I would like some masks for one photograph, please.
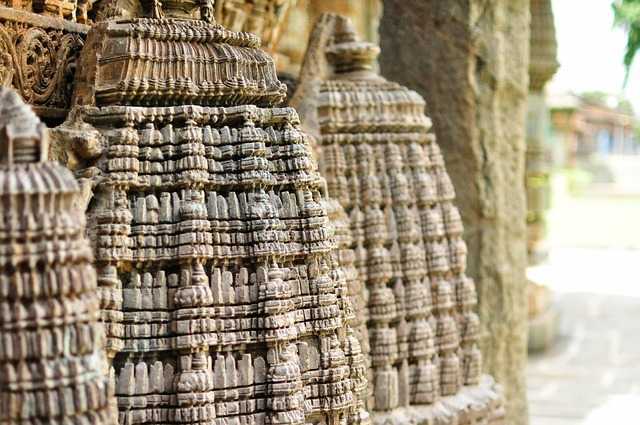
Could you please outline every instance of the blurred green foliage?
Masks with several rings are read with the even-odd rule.
[[[629,74],[629,70],[640,47],[640,0],[614,0],[612,5],[615,16],[615,25],[622,27],[627,31],[627,42],[626,51],[624,57],[624,63],[627,70],[625,78],[625,85]]]

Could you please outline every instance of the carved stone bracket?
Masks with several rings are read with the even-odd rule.
[[[66,116],[69,106],[77,58],[83,45],[88,26],[15,9],[0,7],[0,84],[13,87],[18,91],[26,102],[33,106],[39,116],[46,119],[61,119]]]

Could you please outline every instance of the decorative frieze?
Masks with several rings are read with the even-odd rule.
[[[84,36],[88,30],[87,26],[52,17],[31,13],[23,10],[0,7],[0,84],[15,88],[27,103],[33,106],[37,114],[44,118],[53,119],[63,119],[69,107],[77,58],[84,43]]]

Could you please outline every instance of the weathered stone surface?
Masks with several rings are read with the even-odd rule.
[[[526,306],[525,287],[526,243],[524,172],[524,122],[528,84],[529,0],[503,0],[488,2],[477,0],[385,0],[380,29],[382,52],[380,64],[383,75],[417,90],[427,100],[427,110],[432,119],[454,185],[465,226],[469,263],[468,273],[477,283],[482,334],[480,341],[486,370],[504,385],[507,401],[507,423],[519,425],[527,422],[524,372],[526,361]]]
[[[424,101],[414,92],[380,77],[372,70],[379,50],[375,45],[358,41],[349,20],[331,15],[321,16],[311,38],[298,91],[292,98],[308,110],[315,106],[317,111],[304,116],[308,126],[317,125],[320,136],[319,154],[321,170],[328,183],[329,194],[338,200],[350,219],[352,232],[351,246],[367,297],[368,341],[360,344],[369,348],[372,367],[369,371],[370,396],[368,404],[376,423],[401,423],[412,420],[422,423],[468,423],[476,421],[499,421],[502,413],[490,383],[480,380],[481,359],[477,346],[478,319],[474,311],[476,297],[473,282],[465,276],[466,247],[461,238],[463,229],[459,213],[453,204],[454,192],[433,134],[428,133],[432,122],[423,114]],[[328,60],[333,71],[323,70]],[[323,61],[320,51],[328,58]]]
[[[14,9],[0,7],[0,85],[12,87],[18,91],[25,101],[32,105],[37,114],[44,118],[58,120],[64,119],[69,107],[76,61],[84,42],[83,38],[88,30],[87,26],[50,16],[36,14],[26,10]]]
[[[352,318],[353,270],[339,268],[349,254],[337,251],[308,138],[299,128],[299,119],[294,109],[276,107],[284,97],[285,87],[278,81],[273,60],[258,48],[259,40],[252,34],[230,32],[221,26],[194,20],[140,18],[100,23],[89,33],[74,98],[77,105],[69,121],[59,130],[68,144],[85,135],[100,142],[76,152],[82,167],[80,174],[93,182],[95,196],[88,205],[102,297],[101,308],[117,378],[117,393],[121,424],[240,424],[367,423],[368,417],[359,402],[366,387],[366,362],[359,343],[349,325]],[[159,14],[172,15],[175,9],[156,4]]]
[[[106,21],[95,25],[87,40],[87,50],[101,53],[100,61],[95,57],[84,55],[80,64],[83,71],[77,75],[73,103],[80,105],[127,105],[146,106],[187,104],[202,105],[254,105],[261,106],[281,103],[286,93],[283,85],[278,80],[273,63],[268,54],[259,49],[260,41],[257,36],[247,33],[235,33],[202,21],[167,19],[136,18],[132,20]]]
[[[0,195],[2,199],[0,229],[0,366],[0,424],[84,424],[109,425],[117,423],[112,401],[113,387],[107,375],[107,365],[102,346],[104,335],[98,320],[98,297],[95,271],[91,263],[93,258],[89,244],[85,237],[85,222],[84,211],[73,206],[79,189],[70,172],[59,164],[47,161],[47,129],[13,90],[0,87]]]

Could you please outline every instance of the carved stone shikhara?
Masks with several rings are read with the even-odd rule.
[[[121,424],[246,424],[361,423],[369,420],[362,402],[366,385],[365,358],[349,324],[353,312],[350,306],[352,272],[346,273],[338,267],[339,256],[321,193],[322,184],[305,134],[300,131],[298,117],[294,109],[273,107],[283,100],[286,88],[277,80],[274,62],[258,48],[258,38],[246,33],[235,33],[204,21],[141,18],[100,23],[90,32],[82,58],[74,97],[76,106],[65,130],[76,139],[99,147],[80,174],[93,180],[95,185],[89,211],[101,293],[101,310],[117,381],[116,388]]]
[[[371,70],[379,49],[375,45],[359,42],[349,21],[342,18],[327,19],[322,17],[322,25],[333,25],[333,34],[325,52],[334,73],[317,87],[317,123],[320,133],[320,169],[327,181],[329,195],[337,199],[350,218],[355,262],[365,283],[368,302],[368,335],[371,361],[370,382],[372,396],[368,403],[376,423],[435,420],[444,423],[470,423],[499,422],[502,414],[499,397],[489,377],[481,378],[481,356],[476,344],[478,336],[478,318],[474,311],[476,297],[474,284],[465,274],[466,252],[460,215],[453,203],[455,194],[434,136],[430,131],[431,121],[424,114],[424,101],[418,94],[378,76]],[[319,62],[318,56],[311,53],[311,62]]]
[[[107,365],[102,347],[104,336],[98,320],[98,302],[96,278],[90,246],[84,235],[85,227],[84,212],[74,206],[78,185],[70,172],[58,164],[46,161],[47,147],[47,129],[14,91],[0,87],[0,195],[2,199],[0,233],[0,424],[116,424],[116,417],[111,400],[113,389],[106,374]]]

